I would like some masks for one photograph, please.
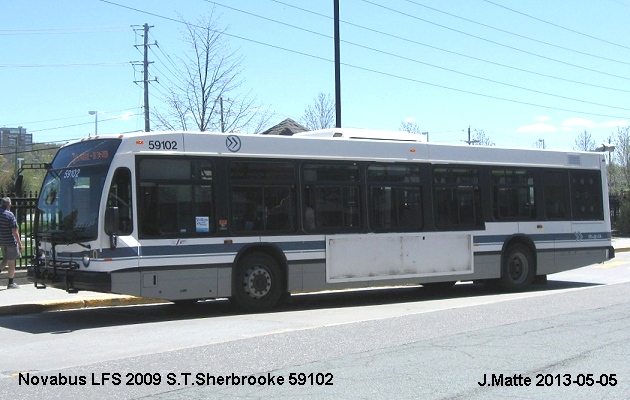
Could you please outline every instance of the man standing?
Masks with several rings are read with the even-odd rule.
[[[11,206],[11,202],[10,198],[6,197],[0,200],[0,246],[3,258],[0,264],[0,272],[8,265],[9,269],[8,273],[9,281],[7,289],[19,289],[18,285],[14,283],[14,278],[16,263],[16,259],[21,258],[22,244],[18,228],[17,220],[14,215],[10,210]]]

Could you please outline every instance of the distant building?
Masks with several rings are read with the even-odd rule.
[[[261,133],[261,134],[266,135],[278,135],[291,136],[296,133],[308,131],[309,129],[303,126],[291,119],[287,118],[278,124]]]
[[[0,127],[0,148],[2,153],[32,151],[33,147],[32,138],[32,134],[26,133],[26,129],[22,127],[12,128]]]

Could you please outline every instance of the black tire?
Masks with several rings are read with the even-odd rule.
[[[524,289],[532,283],[535,275],[535,263],[533,255],[527,246],[520,244],[516,244],[509,247],[505,252],[503,259],[501,276],[499,283],[501,288],[506,291],[518,291]]]
[[[247,312],[259,312],[268,310],[272,308],[277,304],[283,293],[283,277],[281,269],[277,261],[269,255],[264,253],[253,253],[244,257],[238,264],[234,272],[233,287],[232,296],[230,300],[240,309]]]

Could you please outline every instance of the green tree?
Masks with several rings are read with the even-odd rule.
[[[618,194],[630,188],[630,127],[618,127],[616,138],[615,149],[612,155],[612,159],[611,164],[614,164],[613,171],[615,176],[609,180],[613,181],[615,186],[613,188]]]

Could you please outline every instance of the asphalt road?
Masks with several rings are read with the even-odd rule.
[[[291,306],[273,313],[250,315],[235,314],[225,301],[206,302],[186,311],[170,304],[77,310],[0,318],[0,337],[4,350],[0,363],[0,398],[85,399],[88,395],[103,398],[197,399],[218,398],[389,398],[468,399],[525,398],[630,399],[630,253],[608,263],[552,276],[548,284],[517,295],[494,293],[479,285],[456,285],[448,296],[435,297],[416,287],[297,296]]]

